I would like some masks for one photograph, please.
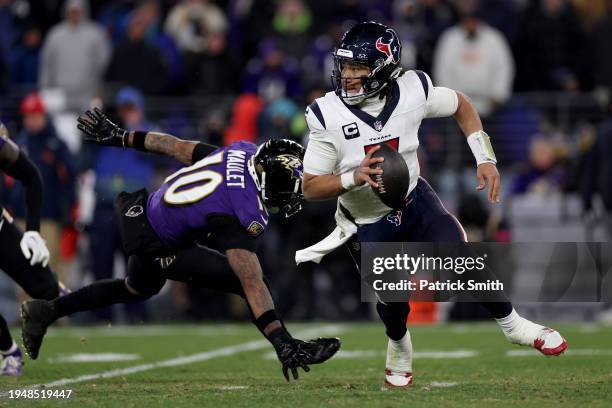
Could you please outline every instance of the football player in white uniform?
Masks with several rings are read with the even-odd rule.
[[[467,96],[450,88],[434,87],[428,75],[420,71],[405,71],[400,67],[401,45],[396,33],[387,26],[373,22],[363,22],[355,25],[345,33],[334,53],[335,68],[332,78],[335,90],[316,100],[305,110],[309,131],[309,143],[305,154],[303,192],[307,200],[338,199],[337,228],[321,242],[296,254],[296,262],[318,261],[327,253],[356,237],[359,242],[391,242],[395,241],[418,242],[466,242],[465,232],[455,217],[446,210],[429,184],[421,177],[417,155],[419,126],[424,118],[453,116],[466,137],[477,163],[478,191],[488,186],[488,200],[492,203],[499,203],[500,179],[492,147],[477,112]],[[389,337],[385,372],[385,386],[390,387],[408,387],[412,382],[412,345],[406,322],[409,311],[409,303],[386,303],[378,301],[377,311],[385,325]],[[546,355],[560,355],[568,344],[558,332],[534,323],[518,315],[510,301],[481,303],[492,313],[509,342],[533,347]],[[411,177],[408,194],[402,207],[396,211],[383,204],[370,187],[376,185],[371,176],[383,171],[369,166],[383,159],[370,157],[383,142],[398,150],[406,161]]]

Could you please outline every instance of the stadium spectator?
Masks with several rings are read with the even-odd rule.
[[[137,87],[146,94],[158,95],[166,91],[168,84],[168,72],[160,51],[146,41],[147,33],[154,21],[149,18],[147,13],[141,12],[136,12],[131,15],[127,29],[127,38],[118,45],[114,51],[106,76],[107,80]]]
[[[216,5],[211,3],[207,0],[183,0],[174,6],[169,13],[165,25],[166,32],[172,37],[179,48],[185,52],[200,53],[205,51],[208,45],[208,41],[207,36],[212,33],[221,34],[225,34],[228,25],[226,17],[222,10]]]
[[[245,140],[253,142],[257,139],[258,135],[257,123],[257,119],[263,107],[263,101],[255,94],[249,92],[238,97],[234,103],[232,110],[232,116],[230,124],[226,130],[224,135],[223,144],[228,145],[240,140]]]
[[[23,29],[21,20],[15,12],[13,0],[0,0],[0,60],[4,61],[8,61],[13,47],[18,41]]]
[[[341,24],[330,24],[327,31],[316,37],[311,42],[310,47],[306,55],[303,57],[301,62],[303,82],[306,88],[317,87],[324,83],[327,89],[333,68],[333,59],[332,52],[335,44],[339,42],[340,38],[343,33]]]
[[[185,74],[186,84],[190,93],[195,93],[205,95],[213,95],[232,94],[237,92],[239,87],[237,80],[240,76],[240,64],[230,53],[227,46],[227,41],[224,35],[217,33],[211,33],[206,36],[208,45],[205,52],[196,54],[192,53],[185,55]]]
[[[606,0],[606,13],[594,29],[587,43],[589,48],[589,56],[592,80],[597,91],[602,94],[604,100],[612,100],[612,50],[610,44],[612,37],[612,0]]]
[[[312,23],[312,15],[307,5],[301,0],[282,0],[277,3],[276,12],[272,21],[272,26],[274,34],[279,40],[280,48],[288,55],[298,58],[303,57],[312,40],[312,36],[310,30]]]
[[[253,59],[248,63],[242,85],[242,92],[255,93],[266,102],[270,102],[283,97],[287,97],[297,100],[302,96],[302,90],[300,78],[299,67],[296,60],[290,58],[286,58],[276,39],[270,38],[262,42],[259,49],[259,56]]]
[[[61,89],[66,95],[69,110],[80,111],[88,106],[92,98],[96,95],[109,60],[111,50],[107,37],[100,25],[88,20],[88,4],[86,0],[67,0],[64,7],[65,15],[65,20],[52,28],[46,37],[42,50],[39,77],[39,85],[41,89]]]
[[[67,281],[66,276],[69,266],[61,255],[61,241],[63,230],[71,225],[71,211],[76,202],[75,189],[75,172],[74,159],[67,146],[57,135],[55,128],[47,116],[44,103],[41,97],[35,93],[31,93],[22,100],[20,109],[23,120],[23,130],[15,140],[27,154],[40,172],[44,188],[41,212],[41,222],[40,233],[45,238],[50,254],[50,266],[59,276],[60,280]],[[14,190],[13,200],[16,216],[25,219],[24,207],[20,205],[22,195],[19,182]]]
[[[431,72],[435,47],[442,32],[453,25],[455,20],[452,8],[445,2],[441,0],[394,0],[393,5],[393,25],[402,42],[402,66],[407,67],[417,66],[426,72]]]
[[[113,206],[114,199],[121,191],[136,191],[144,186],[150,190],[154,185],[155,170],[157,164],[151,156],[132,149],[94,149],[89,152],[96,155],[95,160],[88,160],[93,164],[96,177],[95,185],[96,201],[92,224],[90,230],[90,238],[92,262],[92,270],[95,280],[105,279],[113,277],[115,255],[121,255],[123,264],[127,267],[120,236],[115,218]],[[126,130],[151,130],[155,127],[146,119],[144,109],[144,100],[142,94],[134,88],[122,88],[116,96],[116,103],[120,122]],[[135,306],[127,316],[130,321],[138,321],[146,318],[146,311],[140,306]],[[101,309],[92,313],[95,320],[104,321],[113,320],[112,309]]]
[[[257,142],[257,144],[263,143],[269,139],[290,139],[298,141],[303,134],[298,135],[294,135],[292,131],[292,124],[295,119],[303,120],[303,115],[294,102],[286,98],[281,98],[269,104],[261,113],[259,119],[259,132],[260,138]]]
[[[268,0],[251,0],[247,1],[230,1],[227,8],[229,24],[228,39],[231,44],[241,44],[235,51],[241,54],[240,57],[247,60],[256,55],[259,45],[263,38],[267,37],[270,31],[269,27],[262,27],[261,21],[270,21],[273,19],[275,10],[275,3]]]
[[[529,153],[529,162],[525,168],[520,171],[512,183],[511,194],[533,194],[545,197],[562,191],[566,180],[566,175],[559,163],[557,148],[559,143],[554,140],[555,136],[550,136],[536,135],[531,141]]]
[[[579,65],[582,58],[578,54],[582,48],[583,42],[583,35],[572,4],[564,0],[540,0],[525,9],[523,21],[515,49],[517,61],[517,90],[554,90],[575,91],[579,89]]]
[[[435,81],[437,85],[449,87],[465,93],[471,98],[480,115],[486,117],[492,113],[496,106],[505,102],[511,95],[514,72],[514,61],[509,47],[503,35],[496,29],[483,22],[478,15],[478,2],[474,0],[463,0],[458,3],[461,20],[459,24],[447,30],[442,34],[435,52],[433,72]]]
[[[36,84],[38,79],[39,66],[42,35],[40,29],[35,26],[29,26],[23,34],[21,44],[13,49],[11,60],[11,71],[10,76],[11,80],[14,85],[20,85],[31,86]]]
[[[603,203],[605,213],[604,220],[608,240],[612,240],[612,163],[609,158],[609,155],[612,150],[612,101],[610,101],[608,108],[608,115],[606,120],[600,124],[594,145],[585,156],[583,161],[584,165],[580,183],[584,206],[585,213],[590,213],[593,209],[593,199],[596,194],[599,194]]]

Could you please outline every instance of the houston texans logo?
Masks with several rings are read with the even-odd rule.
[[[376,49],[381,52],[385,54],[394,64],[398,62],[395,58],[393,54],[392,49],[393,37],[391,37],[391,39],[389,43],[385,43],[382,41],[383,37],[379,37],[376,41]],[[394,51],[398,49],[396,48],[395,47]]]
[[[391,213],[387,215],[387,220],[393,224],[397,226],[400,226],[402,221],[402,212],[401,210],[397,210],[395,214]]]

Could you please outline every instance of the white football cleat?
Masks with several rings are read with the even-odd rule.
[[[408,372],[396,372],[385,368],[385,375],[384,388],[390,389],[401,388],[407,388],[412,385],[413,381],[412,377],[412,373]]]
[[[511,343],[533,347],[546,356],[558,356],[564,352],[567,348],[567,341],[561,336],[559,332],[553,329],[539,325],[521,317],[522,320],[516,329],[509,333],[505,333],[506,337]]]
[[[410,333],[407,331],[405,336],[398,341],[389,339],[387,352],[386,363],[384,388],[407,388],[413,383],[412,368],[412,346]]]

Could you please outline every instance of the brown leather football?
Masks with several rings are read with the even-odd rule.
[[[378,175],[373,175],[372,179],[378,184],[378,188],[371,187],[375,193],[381,200],[387,206],[394,209],[399,208],[402,204],[407,194],[410,182],[410,174],[406,162],[399,152],[386,144],[381,144],[381,148],[372,155],[373,158],[380,157],[384,158],[383,162],[372,165],[371,168],[382,168],[384,174]]]

